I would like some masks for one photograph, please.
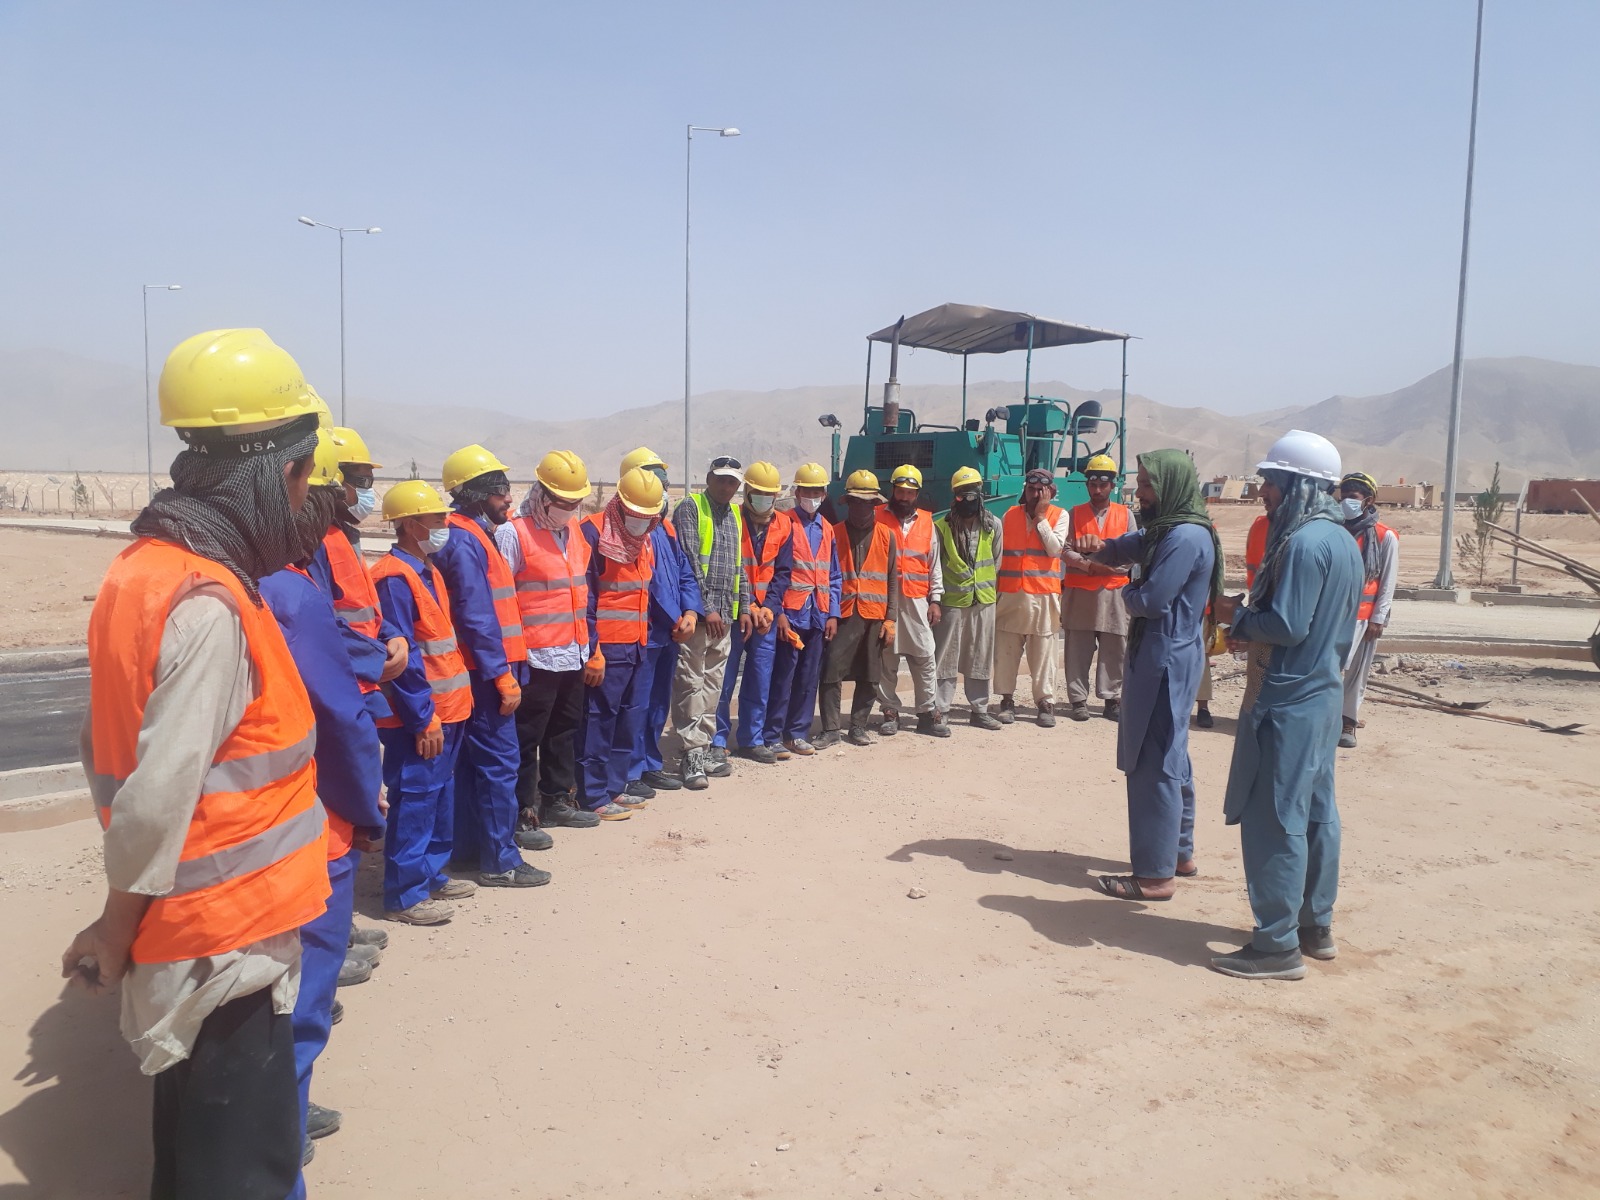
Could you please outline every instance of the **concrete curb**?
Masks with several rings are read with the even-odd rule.
[[[0,675],[17,674],[35,674],[83,669],[88,667],[86,646],[71,647],[52,647],[0,652]]]
[[[19,769],[0,772],[0,834],[54,827],[94,816],[92,803],[80,764],[71,763]]]
[[[1581,641],[1547,641],[1524,639],[1487,637],[1475,635],[1395,636],[1386,635],[1379,641],[1380,654],[1420,654],[1529,659],[1547,659],[1592,662],[1588,643]]]

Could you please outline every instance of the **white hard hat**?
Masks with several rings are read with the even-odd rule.
[[[1271,446],[1265,459],[1257,464],[1256,471],[1281,470],[1336,483],[1342,478],[1342,465],[1340,453],[1329,440],[1317,434],[1301,430],[1290,430]]]

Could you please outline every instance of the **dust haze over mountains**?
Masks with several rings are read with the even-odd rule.
[[[1334,396],[1315,404],[1241,416],[1171,406],[1131,393],[1128,404],[1129,453],[1170,445],[1192,450],[1203,476],[1247,472],[1274,438],[1291,427],[1322,433],[1339,445],[1348,469],[1365,469],[1384,482],[1441,480],[1451,371],[1446,367],[1390,394],[1365,397]],[[470,441],[488,445],[524,478],[548,448],[570,448],[584,458],[596,479],[611,479],[621,455],[644,443],[672,462],[675,482],[682,453],[682,404],[680,399],[612,413],[580,412],[565,420],[532,419],[468,406],[413,407],[352,395],[348,416],[391,475],[406,475],[413,460],[424,478],[436,478],[444,455]],[[144,389],[137,370],[51,351],[0,354],[0,470],[140,471],[144,466]],[[1485,485],[1495,461],[1501,462],[1503,486],[1518,486],[1526,477],[1600,475],[1600,367],[1521,357],[1467,361],[1461,442],[1463,489]],[[726,391],[694,397],[695,476],[715,453],[774,461],[786,475],[802,460],[828,461],[830,433],[815,420],[824,413],[837,414],[847,434],[859,429],[862,387],[848,384],[764,392]],[[925,422],[955,424],[960,416],[959,386],[906,384],[901,401]],[[970,386],[968,416],[1021,399],[1021,383],[987,382]],[[1060,382],[1039,382],[1033,392],[1072,401],[1097,398],[1110,416],[1117,411],[1117,391],[1082,391]],[[170,431],[156,429],[156,469],[163,470],[178,447]]]

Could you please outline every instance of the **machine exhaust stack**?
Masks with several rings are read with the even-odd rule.
[[[903,314],[896,324],[893,338],[891,342],[891,355],[889,377],[885,384],[882,409],[883,421],[883,433],[894,433],[898,431],[898,426],[900,407],[900,387],[897,375],[900,330],[906,319]]]

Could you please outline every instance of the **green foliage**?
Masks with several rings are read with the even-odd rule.
[[[1457,536],[1456,547],[1457,557],[1464,571],[1475,571],[1477,585],[1481,587],[1485,582],[1491,553],[1490,549],[1493,531],[1490,526],[1500,524],[1508,498],[1501,492],[1499,465],[1496,461],[1490,485],[1472,500],[1473,529]]]

